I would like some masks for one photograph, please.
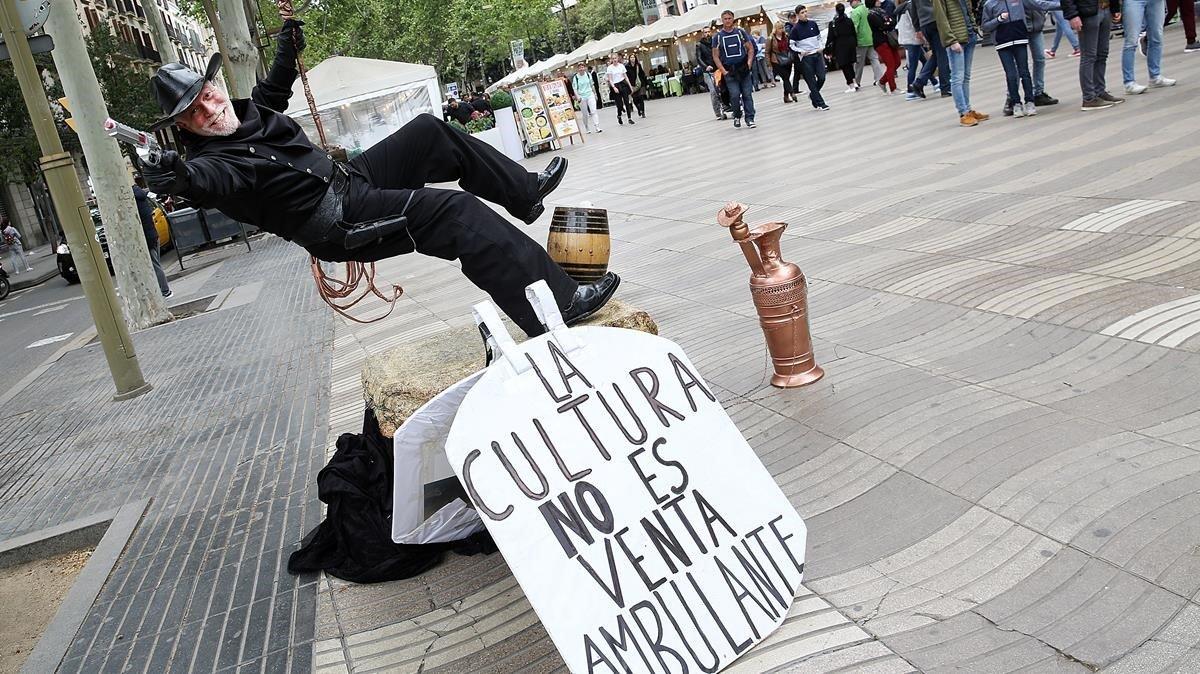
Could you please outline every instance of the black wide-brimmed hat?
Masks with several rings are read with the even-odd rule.
[[[195,100],[203,88],[204,83],[213,80],[221,64],[221,53],[213,53],[203,76],[182,63],[174,62],[166,64],[159,68],[151,80],[151,89],[166,116],[152,124],[150,131],[155,131],[171,124],[176,116],[185,111]]]

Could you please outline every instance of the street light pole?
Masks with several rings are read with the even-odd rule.
[[[88,301],[107,362],[117,390],[115,400],[125,400],[149,391],[152,387],[145,382],[98,243],[89,208],[86,204],[71,155],[63,149],[47,99],[13,0],[0,0],[0,26],[42,154],[40,162],[55,208],[59,215]]]

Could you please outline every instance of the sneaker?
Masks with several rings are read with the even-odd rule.
[[[756,123],[752,120],[747,119],[746,126],[749,128],[756,128]]]
[[[27,267],[26,271],[33,271],[33,268],[31,267]]]
[[[986,121],[990,118],[990,114],[982,113],[972,109],[968,112],[979,121]]]
[[[1162,88],[1174,86],[1176,84],[1176,80],[1160,76],[1150,81],[1150,88]]]
[[[953,95],[951,91],[942,91],[940,95],[944,98],[952,97],[952,95]]]
[[[1128,82],[1124,84],[1124,90],[1126,94],[1133,95],[1143,94],[1147,89],[1146,86],[1133,82]]]
[[[1045,49],[1044,52],[1046,58],[1051,59],[1055,58],[1055,51],[1051,49]]]
[[[967,112],[960,117],[960,126],[970,127],[978,124],[978,120],[969,112]]]
[[[1113,107],[1114,103],[1098,98],[1088,100],[1084,100],[1081,107],[1081,111],[1091,111]]]
[[[881,89],[884,95],[889,95],[889,92],[886,84],[884,83],[878,83],[878,85]]]
[[[631,118],[628,120],[630,125],[635,125],[635,123],[633,119]]]
[[[740,128],[742,123],[740,118],[736,118],[735,116],[733,123],[734,128]]]
[[[618,117],[618,123],[619,125],[623,125],[624,123],[622,118],[620,117]]]
[[[846,94],[855,93],[857,90],[857,88],[853,86],[849,86],[844,92]]]
[[[1043,92],[1036,95],[1033,102],[1038,106],[1049,106],[1058,104],[1059,100]]]
[[[914,91],[910,90],[905,95],[905,101],[911,101],[920,100],[920,96]]]
[[[1034,116],[1038,114],[1035,102],[1031,101],[1027,101],[1024,105],[1024,111],[1026,116]]]
[[[1080,57],[1081,55],[1081,51],[1077,48],[1073,50],[1072,56],[1075,57]]]
[[[1013,116],[1014,112],[1013,101],[1006,99],[1002,112],[1003,116]]]
[[[1200,42],[1189,42],[1185,47],[1184,52],[1187,53],[1196,52],[1200,51]]]
[[[1024,117],[1026,114],[1024,106],[1020,102],[1016,102],[1018,103],[1013,104],[1011,113],[1013,117],[1018,118]]]
[[[831,108],[827,105],[821,104],[823,105],[817,105],[815,109],[819,111],[827,111]]]
[[[727,121],[729,118],[727,113],[723,112],[720,116],[719,119],[723,121]]]
[[[174,294],[172,290],[168,290],[163,296],[164,299],[168,299],[172,297],[173,297]]]
[[[920,87],[914,87],[914,91],[920,99],[927,99],[926,95],[924,91],[924,86]]]
[[[1138,43],[1138,50],[1142,56],[1146,56],[1147,52],[1147,35],[1143,32],[1139,38]]]
[[[1114,96],[1106,91],[1101,93],[1098,97],[1101,100],[1114,104],[1119,104],[1125,102],[1125,98],[1119,97]]]

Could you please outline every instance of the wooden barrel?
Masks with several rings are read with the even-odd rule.
[[[556,207],[550,227],[547,247],[550,257],[562,267],[569,276],[582,283],[591,283],[601,278],[607,272],[610,254],[610,235],[606,210],[574,207]]]

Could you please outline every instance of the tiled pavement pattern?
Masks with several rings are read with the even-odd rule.
[[[829,114],[778,102],[778,89],[760,95],[759,129],[737,131],[711,120],[703,96],[648,103],[649,119],[623,128],[603,109],[604,134],[563,152],[573,163],[555,202],[609,208],[622,297],[652,312],[665,335],[683,345],[810,527],[807,586],[782,629],[736,664],[733,671],[1197,671],[1200,667],[1200,453],[1200,221],[1193,178],[1200,155],[1193,101],[1200,82],[1200,57],[1181,55],[1182,34],[1170,28],[1165,72],[1181,84],[1097,113],[1079,113],[1074,58],[1050,61],[1047,88],[1064,102],[1032,119],[1001,119],[1002,77],[992,49],[978,50],[973,85],[976,107],[995,116],[975,129],[959,129],[948,99],[910,103],[869,91],[842,96],[836,74],[827,83]],[[500,557],[453,558],[419,579],[369,586],[321,580],[315,660],[319,672],[536,672],[564,668]],[[749,203],[751,223],[787,220],[784,257],[799,263],[809,278],[812,325],[826,379],[805,389],[782,391],[767,386],[764,344],[746,288],[747,266],[714,215],[728,198]],[[338,324],[333,359],[330,439],[360,423],[358,369],[364,356],[469,321],[469,305],[481,298],[450,264],[412,256],[380,265],[381,277],[406,283],[408,293],[392,319],[367,327]],[[1119,46],[1114,43],[1109,82],[1119,82]],[[548,217],[528,231],[544,240]]]
[[[286,556],[320,517],[313,476],[322,464],[327,426],[332,321],[311,288],[306,257],[281,240],[268,237],[215,266],[197,270],[173,284],[177,302],[227,291],[221,309],[136,333],[134,340],[143,371],[155,390],[128,402],[111,402],[113,386],[98,345],[70,352],[13,400],[3,412],[4,442],[0,450],[0,538],[8,538],[148,497],[151,503],[69,650],[60,672],[310,672],[312,665],[317,576],[298,578],[285,573]]]

